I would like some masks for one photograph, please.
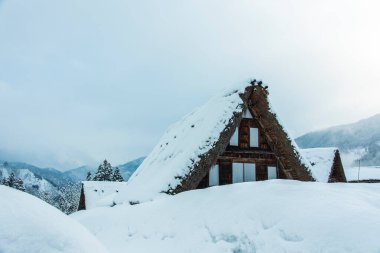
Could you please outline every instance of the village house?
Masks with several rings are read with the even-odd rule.
[[[330,147],[326,148],[317,148],[301,149],[300,151],[303,157],[305,157],[310,163],[309,167],[312,172],[314,178],[319,182],[333,183],[338,182],[347,182],[343,166],[338,148]]]
[[[304,181],[339,182],[346,182],[343,167],[337,149],[315,150],[311,149],[301,151],[287,133],[270,105],[268,88],[260,83],[252,82],[250,85],[244,85],[213,97],[208,103],[189,114],[175,124],[171,126],[151,153],[131,177],[121,192],[115,196],[115,203],[124,202],[137,203],[153,199],[162,193],[175,194],[185,191],[210,187],[219,185],[276,179],[284,179]],[[311,162],[306,158],[312,158]],[[316,152],[320,155],[315,156]]]

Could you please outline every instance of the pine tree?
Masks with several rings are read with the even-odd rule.
[[[13,187],[13,189],[16,181],[16,179],[14,173],[12,172],[8,178],[7,178],[5,186],[6,185],[10,187]]]
[[[113,174],[113,178],[112,176],[113,181],[122,182],[125,180],[123,178],[118,167],[116,167],[114,172]]]
[[[95,181],[112,181],[112,167],[110,163],[106,160],[104,160],[103,164],[99,165],[98,170],[96,173],[94,178],[92,179]]]
[[[24,191],[25,191],[25,189],[23,181],[20,179],[15,177],[15,173],[14,175],[13,171],[7,179],[4,178],[2,181],[2,184],[19,190]]]
[[[25,189],[23,181],[19,178],[15,179],[15,180],[13,188],[17,189],[21,191],[24,191],[25,193]]]
[[[91,181],[91,173],[90,170],[87,174],[86,181]]]

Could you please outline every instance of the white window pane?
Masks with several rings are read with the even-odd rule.
[[[219,166],[217,165],[215,165],[211,167],[209,174],[209,186],[214,186],[219,185]]]
[[[268,179],[276,179],[277,177],[277,171],[276,167],[270,166],[268,166]]]
[[[259,146],[258,133],[258,128],[250,128],[250,147],[257,147]]]
[[[245,182],[256,181],[256,168],[255,164],[251,163],[245,163],[244,166],[244,180]]]
[[[233,169],[232,173],[233,179],[233,183],[236,183],[243,182],[243,163],[233,163]]]
[[[240,127],[237,127],[232,137],[231,136],[230,145],[233,146],[238,146],[239,134],[238,128]]]
[[[249,110],[247,109],[246,109],[243,114],[243,118],[248,119],[252,119],[253,118]]]

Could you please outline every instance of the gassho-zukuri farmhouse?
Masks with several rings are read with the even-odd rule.
[[[220,185],[276,179],[283,179],[305,181],[334,182],[347,182],[339,153],[338,148],[324,148],[300,150],[288,134],[271,107],[268,97],[268,87],[252,81],[249,86],[245,85],[217,95],[204,105],[195,110],[170,127],[153,150],[131,177],[128,182],[123,183],[101,182],[83,182],[79,210],[128,202],[132,204],[136,204],[154,199],[162,194],[176,194],[186,191]]]

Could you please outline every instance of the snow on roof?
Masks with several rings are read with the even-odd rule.
[[[107,252],[103,245],[84,227],[76,221],[43,201],[29,194],[4,186],[0,186],[0,201],[1,205],[0,212],[0,252],[19,253],[31,252],[48,253],[56,252],[65,253],[103,253]]]
[[[322,182],[328,182],[334,159],[336,150],[338,150],[338,148],[333,147],[330,147],[326,148],[319,148],[301,149],[300,151],[303,156],[310,162],[310,164],[309,168],[312,174],[312,175],[317,181]]]
[[[191,170],[193,165],[199,161],[201,155],[207,153],[218,140],[221,133],[237,112],[242,112],[243,106],[243,102],[239,95],[244,92],[245,84],[215,96],[204,105],[195,110],[170,127],[150,154],[131,177],[128,182],[128,200],[137,200],[142,201],[152,199],[160,193],[168,191],[170,188],[174,188],[181,183],[180,177],[185,177]]]
[[[107,206],[111,206],[114,204],[113,199],[117,195],[119,191],[126,187],[127,182],[121,182],[99,181],[82,181],[85,196],[85,200],[86,210],[91,209],[96,207]]]
[[[236,113],[242,113],[245,104],[239,95],[245,92],[247,84],[243,84],[216,95],[205,104],[183,118],[169,128],[150,154],[130,178],[125,188],[115,199],[115,203],[130,202],[142,202],[154,199],[162,193],[166,192],[171,189],[175,189],[181,182],[182,178],[186,177],[200,160],[200,157],[205,154],[214,147],[221,134],[229,123],[233,120]],[[294,151],[300,155],[298,159],[308,167],[310,163],[302,157],[296,144],[286,132],[292,143]],[[273,107],[269,109],[273,112]]]

